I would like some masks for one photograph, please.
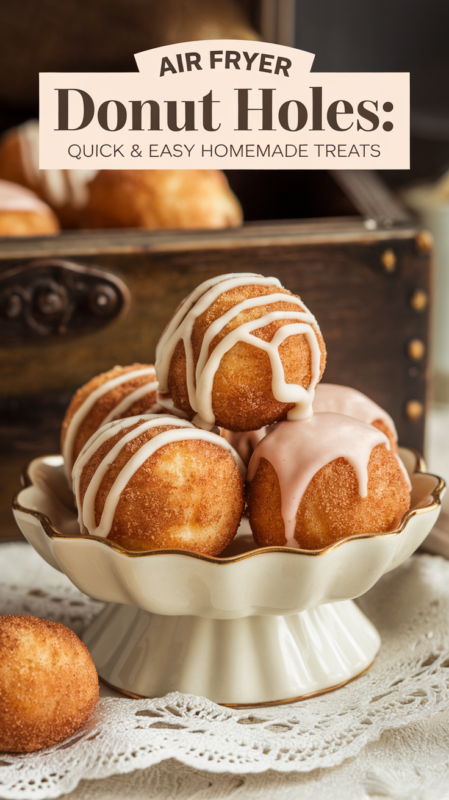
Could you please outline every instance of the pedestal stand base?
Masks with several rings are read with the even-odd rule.
[[[219,620],[188,616],[172,617],[152,614],[131,606],[110,603],[87,629],[83,638],[90,651],[100,676],[107,683],[119,691],[141,697],[157,697],[175,691],[203,696],[219,704],[235,706],[257,706],[291,701],[335,688],[361,674],[372,664],[380,645],[380,638],[375,628],[352,601],[343,601],[287,616],[255,616],[229,620]]]

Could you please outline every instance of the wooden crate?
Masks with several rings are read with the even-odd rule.
[[[181,299],[200,282],[223,272],[253,271],[278,277],[287,288],[300,295],[318,318],[329,354],[324,381],[352,386],[369,395],[392,415],[398,428],[400,442],[423,451],[427,382],[431,239],[411,221],[374,174],[361,172],[321,173],[266,173],[236,173],[230,177],[250,220],[240,229],[217,231],[145,232],[141,231],[71,232],[57,237],[4,239],[0,242],[0,360],[1,455],[0,536],[10,537],[16,533],[10,511],[10,498],[18,486],[20,469],[33,456],[58,451],[59,425],[73,390],[94,375],[118,363],[152,362],[160,333]],[[7,273],[34,264],[48,260],[63,260],[111,274],[127,285],[131,298],[129,311],[119,321],[86,334],[70,333],[35,332],[20,315],[8,318],[2,297]],[[268,220],[276,211],[286,217],[291,207],[291,217],[300,213],[327,213],[328,217]]]

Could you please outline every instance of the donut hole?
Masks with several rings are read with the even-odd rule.
[[[99,695],[98,677],[88,650],[75,634],[63,625],[34,617],[12,615],[0,617],[0,751],[11,752],[29,752],[56,744],[74,733],[89,717],[97,704]]]
[[[231,453],[219,445],[198,439],[190,439],[163,444],[135,471],[118,498],[108,539],[117,543],[127,550],[144,551],[159,549],[179,549],[210,555],[218,555],[232,540],[238,527],[243,510],[243,481]],[[165,432],[176,429],[176,426],[160,425],[149,429],[126,444],[104,474],[94,500],[95,523],[99,526],[107,500],[115,481],[132,456],[147,442]],[[132,426],[112,437],[97,450],[83,469],[80,480],[80,499],[83,504],[90,481],[103,460],[120,439],[140,424]]]
[[[236,432],[256,430],[286,418],[288,411],[294,407],[293,403],[282,403],[273,396],[272,385],[273,377],[269,355],[259,347],[243,341],[238,341],[221,358],[213,379],[212,390],[212,409],[217,425]],[[299,323],[298,318],[289,318],[289,312],[304,312],[303,305],[288,301],[294,296],[288,291],[275,285],[248,284],[235,287],[222,293],[194,322],[191,337],[194,371],[198,363],[206,334],[213,323],[237,305],[246,300],[276,294],[285,295],[285,299],[241,310],[209,341],[207,354],[208,360],[223,339],[244,324],[255,321],[272,312],[285,312],[285,317],[253,330],[251,334],[254,338],[270,342],[278,330],[286,325]],[[312,359],[310,347],[305,334],[296,334],[286,338],[280,345],[278,349],[286,383],[297,384],[306,388],[312,383]],[[193,419],[196,412],[191,406],[187,386],[187,362],[184,342],[180,339],[174,350],[168,374],[168,390],[176,408],[186,413],[189,419]],[[320,349],[320,378],[325,368],[326,354],[323,338],[315,325],[314,329]],[[193,377],[196,386],[196,372]]]
[[[301,549],[319,550],[347,537],[365,533],[377,533],[395,530],[410,507],[410,494],[404,475],[396,457],[383,445],[377,445],[372,451],[368,464],[368,488],[367,497],[360,497],[356,473],[351,464],[343,457],[336,459],[323,467],[313,476],[304,493],[297,511],[294,536]],[[276,471],[267,459],[261,458],[258,468],[249,488],[248,508],[251,528],[257,544],[261,546],[286,546],[285,526],[282,511],[281,489]]]

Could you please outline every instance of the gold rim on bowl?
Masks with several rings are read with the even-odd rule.
[[[240,555],[225,557],[218,557],[208,556],[180,549],[165,549],[145,551],[131,551],[110,540],[100,537],[82,534],[73,535],[60,533],[52,524],[48,516],[38,511],[24,507],[18,500],[19,496],[24,489],[34,485],[30,475],[30,467],[37,460],[42,460],[46,458],[52,458],[56,456],[43,456],[29,462],[23,471],[22,476],[23,487],[13,498],[13,509],[34,517],[39,520],[46,535],[51,539],[55,539],[97,541],[123,555],[128,557],[135,558],[172,554],[193,558],[220,565],[239,562],[248,558],[262,555],[266,553],[288,553],[313,557],[322,556],[351,541],[372,538],[383,538],[396,536],[402,532],[412,517],[436,510],[442,503],[441,495],[446,486],[444,479],[426,471],[425,461],[418,451],[412,448],[403,448],[414,454],[415,460],[414,473],[426,474],[436,479],[437,484],[430,495],[434,501],[425,507],[410,509],[404,516],[399,527],[392,531],[376,533],[366,533],[350,536],[340,540],[319,550],[310,550],[278,546],[258,548]]]

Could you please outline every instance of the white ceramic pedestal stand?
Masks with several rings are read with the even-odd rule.
[[[128,606],[110,603],[84,634],[83,638],[90,651],[99,673],[107,683],[120,691],[139,696],[154,697],[177,691],[204,696],[220,704],[239,706],[257,705],[273,702],[286,702],[342,685],[367,669],[374,659],[380,646],[380,637],[374,627],[351,600],[331,603],[288,616],[253,616],[229,620],[220,620],[189,616],[173,617],[153,614]]]
[[[83,635],[101,677],[116,689],[132,696],[161,696],[175,690],[204,696],[220,704],[239,706],[274,704],[297,699],[334,688],[361,674],[372,663],[381,643],[377,631],[351,600],[368,591],[384,573],[395,568],[417,549],[431,530],[440,512],[444,480],[421,471],[413,451],[400,451],[413,482],[411,508],[395,533],[353,536],[319,552],[279,548],[251,549],[255,546],[244,527],[222,558],[210,558],[181,551],[130,553],[104,539],[80,535],[70,494],[64,476],[61,456],[38,458],[28,466],[27,485],[14,500],[14,515],[25,537],[50,564],[64,572],[81,591],[108,604]]]

